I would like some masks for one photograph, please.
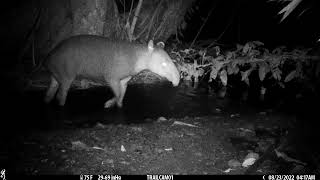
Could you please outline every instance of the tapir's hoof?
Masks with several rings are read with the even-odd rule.
[[[111,99],[106,102],[105,101],[104,108],[109,108],[115,105],[116,101],[114,98],[112,99]]]
[[[49,104],[51,102],[52,98],[47,96],[42,100],[47,104]]]
[[[117,102],[117,106],[118,108],[122,108],[122,102]]]
[[[62,107],[66,104],[64,102],[60,102],[58,103],[60,107]]]

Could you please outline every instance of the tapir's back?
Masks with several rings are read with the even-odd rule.
[[[133,44],[123,41],[111,41],[104,37],[87,35],[82,35],[80,36],[76,36],[63,41],[53,50],[47,61],[47,66],[48,68],[58,80],[63,80],[64,78],[73,79],[77,76],[79,76],[97,81],[109,81],[112,79],[120,79],[131,74],[140,53],[147,49],[141,45]]]

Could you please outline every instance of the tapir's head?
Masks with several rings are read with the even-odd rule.
[[[149,70],[161,76],[166,78],[170,81],[171,81],[174,86],[178,86],[180,79],[180,74],[177,68],[170,57],[167,53],[163,48],[164,44],[160,44],[158,43],[156,47],[154,45],[152,40],[150,40],[148,44],[148,49],[149,57],[150,57],[147,61],[146,65]]]

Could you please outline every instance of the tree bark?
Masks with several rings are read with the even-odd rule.
[[[71,0],[71,7],[73,15],[73,26],[72,35],[84,34],[103,35],[104,23],[106,11],[105,12],[106,6],[106,1],[104,0]]]

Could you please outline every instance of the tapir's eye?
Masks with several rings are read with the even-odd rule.
[[[165,67],[167,66],[167,63],[166,62],[162,62],[161,65]]]

